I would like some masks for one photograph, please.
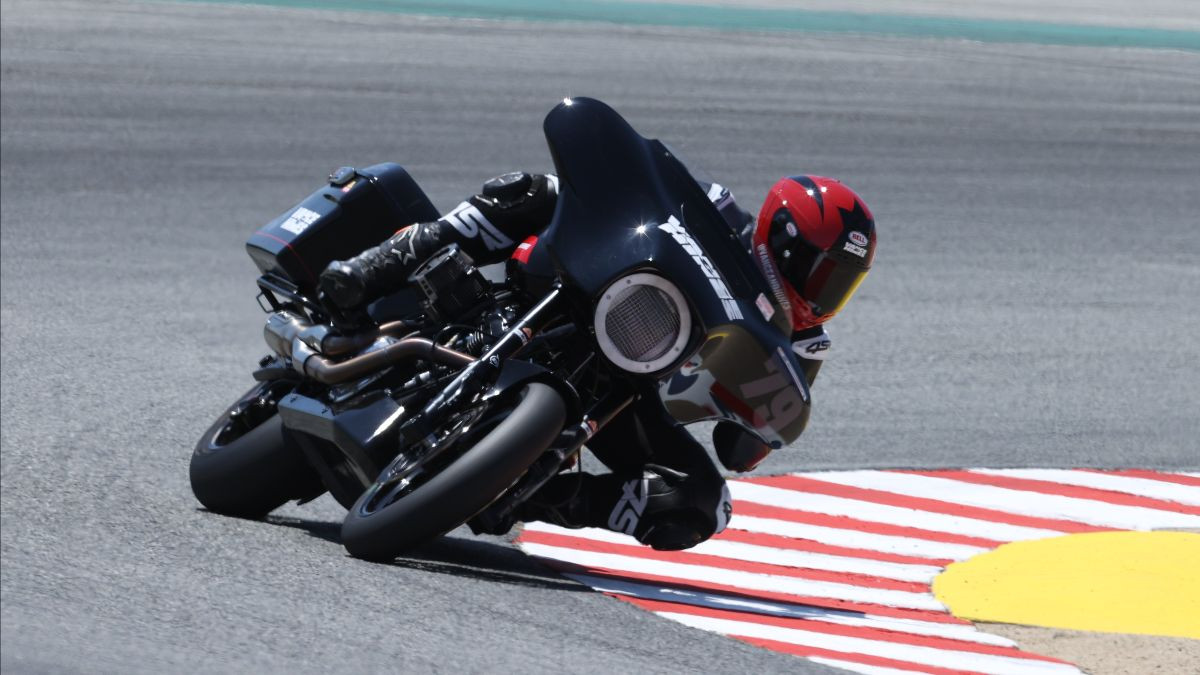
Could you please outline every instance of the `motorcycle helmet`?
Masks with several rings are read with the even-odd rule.
[[[794,332],[824,323],[838,313],[851,297],[868,272],[875,254],[876,238],[874,221],[870,211],[855,192],[834,179],[818,176],[799,175],[780,179],[770,190],[758,216],[752,239],[753,257],[767,279],[778,302],[790,313]]]

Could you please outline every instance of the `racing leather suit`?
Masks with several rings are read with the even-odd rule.
[[[601,475],[579,472],[560,473],[515,512],[516,520],[541,520],[567,527],[600,527],[633,535],[642,543],[664,551],[688,548],[723,530],[733,510],[725,481],[701,444],[668,414],[655,392],[647,390],[589,441],[586,447],[612,471]],[[420,263],[447,245],[456,244],[479,265],[502,262],[512,254],[518,243],[542,230],[550,222],[556,202],[558,182],[556,176],[509,173],[487,181],[480,191],[435,221],[409,225],[378,246],[370,248],[349,260],[332,262],[321,275],[321,288],[327,300],[345,310],[360,311],[367,303],[402,286]],[[770,449],[733,423],[721,422],[713,430],[718,459],[729,471],[750,471],[766,457]],[[793,344],[810,385],[828,349],[830,340],[821,326],[793,335]],[[731,228],[740,234],[748,249],[752,220],[724,187],[711,183],[706,192]],[[499,534],[508,530],[514,521],[490,519],[486,510],[469,523],[474,531]]]

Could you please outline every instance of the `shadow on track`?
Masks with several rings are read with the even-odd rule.
[[[576,592],[593,592],[589,587],[564,579],[514,548],[489,541],[443,536],[385,564],[421,571],[513,585]],[[271,525],[299,529],[316,538],[340,545],[340,523],[268,515],[264,522]]]

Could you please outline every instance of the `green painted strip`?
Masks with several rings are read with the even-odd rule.
[[[788,31],[871,34],[910,37],[960,39],[988,42],[1008,42],[1082,46],[1159,48],[1200,51],[1200,31],[1074,25],[1019,21],[736,7],[688,5],[604,0],[448,0],[441,2],[399,0],[219,0],[228,3],[266,5],[299,8],[389,12],[438,16],[537,21],[571,21],[735,30]]]

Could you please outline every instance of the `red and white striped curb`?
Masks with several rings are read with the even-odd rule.
[[[571,578],[664,617],[778,651],[860,673],[1080,673],[1072,664],[1021,650],[1012,640],[980,631],[969,622],[952,616],[931,592],[931,581],[951,562],[964,560],[1008,542],[1082,532],[1200,527],[1200,474],[1133,470],[977,469],[961,471],[860,471],[805,473],[730,481],[735,510],[727,531],[685,552],[661,552],[642,546],[629,536],[598,529],[570,530],[542,523],[529,523],[517,541],[521,548]]]

